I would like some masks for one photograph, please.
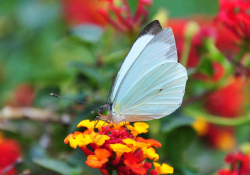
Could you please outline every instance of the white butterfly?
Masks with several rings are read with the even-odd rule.
[[[117,124],[123,121],[131,122],[158,119],[170,114],[180,107],[184,95],[187,78],[187,71],[182,65],[177,62],[177,54],[174,36],[171,28],[166,28],[163,30],[159,22],[157,20],[150,23],[142,30],[123,63],[114,81],[108,97],[107,104],[101,107],[98,112],[100,119],[109,121],[114,124]]]

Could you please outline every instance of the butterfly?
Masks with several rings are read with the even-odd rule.
[[[121,66],[112,85],[106,104],[100,107],[98,111],[99,119],[107,121],[113,124],[118,124],[123,121],[127,122],[146,121],[161,118],[170,114],[180,107],[184,95],[187,78],[187,71],[178,61],[175,40],[171,27],[165,28],[164,30],[157,19],[147,25],[140,33]]]

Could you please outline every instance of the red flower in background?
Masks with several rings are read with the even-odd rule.
[[[21,151],[19,143],[15,140],[3,138],[0,132],[0,174],[3,175],[17,175],[16,169],[12,168],[8,171],[4,173],[3,171],[7,170],[5,168],[14,164],[21,155]]]
[[[231,150],[236,147],[236,142],[234,134],[235,134],[234,128],[230,127],[223,127],[212,124],[209,124],[208,127],[207,131],[207,135],[206,136],[211,146],[217,149],[226,151]]]
[[[220,9],[216,19],[217,22],[223,24],[231,32],[240,39],[250,39],[250,12],[249,14],[250,6],[250,1],[248,0],[220,0]]]
[[[230,165],[230,169],[226,168],[224,168],[218,171],[218,175],[249,175],[250,173],[250,155],[244,155],[243,153],[239,152],[237,153],[228,154],[225,158],[225,163]]]
[[[147,22],[149,13],[147,9],[147,7],[152,5],[152,0],[137,0],[137,6],[134,16],[133,13],[132,13],[128,3],[128,0],[122,0],[120,6],[117,6],[114,0],[102,0],[108,2],[108,7],[107,9],[103,8],[98,11],[103,15],[103,16],[109,24],[110,24],[116,29],[122,32],[127,33],[132,33],[135,31],[139,30],[142,25],[146,22]],[[112,15],[114,15],[114,18],[112,18]]]
[[[25,83],[22,83],[17,86],[14,92],[14,96],[12,98],[8,103],[8,105],[15,106],[25,107],[26,106],[31,106],[33,101],[35,97],[35,91],[33,87],[29,84]]]
[[[223,67],[220,63],[216,62],[213,62],[213,70],[214,72],[212,78],[214,82],[218,82],[223,77],[225,73],[225,71]]]
[[[205,103],[205,109],[210,113],[217,116],[226,117],[233,118],[231,117],[236,117],[244,113],[244,109],[247,98],[246,99],[245,86],[246,84],[242,78],[238,77],[239,78],[233,78],[231,83],[225,87],[222,88],[206,96]],[[234,128],[230,127],[223,127],[212,124],[209,124],[208,130],[207,131],[207,135],[208,139],[212,146],[222,150],[230,150],[235,147],[236,143],[235,137],[234,134]],[[215,79],[217,80],[220,79],[219,76]]]
[[[244,107],[246,100],[245,94],[244,91],[244,85],[245,83],[243,79],[239,77],[240,78],[234,78],[231,83],[227,86],[220,89],[207,96],[205,103],[205,107],[211,114],[216,115],[227,117],[236,117],[244,113]]]
[[[98,12],[98,8],[99,9],[105,5],[103,1],[102,3],[100,0],[63,0],[63,14],[64,18],[69,25],[89,24],[94,24],[102,26],[106,26],[106,22],[102,15]]]
[[[15,96],[16,102],[18,106],[31,106],[32,103],[35,97],[35,91],[33,87],[31,85],[27,84],[23,83],[25,84],[21,84],[18,86],[17,87],[15,91]]]
[[[193,20],[199,24],[200,28],[200,30],[197,35],[193,37],[191,48],[189,54],[187,67],[195,67],[199,64],[200,58],[200,48],[202,41],[206,38],[213,38],[218,49],[225,53],[234,53],[238,50],[235,44],[237,40],[237,39],[230,31],[226,30],[223,26],[219,26],[215,25],[214,24],[212,19],[207,17],[195,17]],[[170,19],[170,20],[167,26],[172,28],[175,36],[177,49],[178,53],[178,58],[181,58],[183,47],[185,40],[185,34],[184,36],[185,30],[187,25],[190,20],[186,19]]]
[[[132,12],[129,5],[127,0],[123,0],[116,2],[113,0],[63,0],[63,14],[64,18],[69,25],[92,24],[96,24],[104,27],[108,23],[114,27],[115,29],[124,33],[128,33],[130,34],[140,29],[143,23],[147,22],[149,13],[147,7],[152,5],[152,0],[137,0],[137,7],[134,15]]]

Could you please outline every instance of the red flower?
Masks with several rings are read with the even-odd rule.
[[[244,107],[246,99],[245,100],[244,89],[244,82],[240,77],[238,78],[234,78],[230,84],[226,86],[207,96],[205,103],[205,107],[211,114],[216,115],[227,117],[236,117],[244,113]]]
[[[94,24],[102,26],[104,26],[106,25],[106,21],[105,21],[100,13],[98,13],[98,9],[102,7],[103,7],[104,3],[99,0],[63,0],[63,14],[64,18],[69,25],[89,24]]]
[[[216,148],[220,150],[228,151],[233,149],[236,146],[236,142],[234,134],[235,134],[234,129],[235,128],[227,127],[223,127],[212,124],[209,124],[208,127],[207,134],[207,138],[212,147]]]
[[[225,71],[223,67],[220,63],[216,62],[214,62],[213,65],[213,72],[214,70],[213,77],[212,78],[214,82],[218,82],[223,77],[225,73]]]
[[[17,175],[17,173],[15,169],[13,168],[6,172],[7,173],[2,174],[3,172],[1,171],[5,170],[5,168],[14,164],[21,155],[21,152],[19,143],[17,141],[9,139],[7,139],[3,138],[0,134],[0,174],[3,175]]]
[[[236,44],[238,42],[238,38],[232,33],[223,26],[217,25],[215,26],[218,34],[217,35],[217,40],[216,45],[220,51],[227,54],[230,53],[230,54],[234,54],[238,52],[238,48]]]
[[[249,175],[250,173],[250,159],[249,155],[244,155],[243,153],[239,152],[237,153],[232,153],[227,155],[225,159],[225,163],[230,165],[230,169],[226,169],[224,168],[220,170],[219,169],[218,175]]]
[[[31,85],[27,84],[20,84],[15,91],[15,96],[16,102],[18,106],[31,106],[32,103],[35,97],[35,91],[33,87]]]
[[[11,98],[7,105],[23,107],[27,106],[31,106],[33,101],[35,97],[35,92],[34,88],[30,85],[26,83],[21,83],[23,84],[19,84],[15,90],[12,99]]]
[[[146,22],[147,22],[149,13],[147,9],[147,7],[152,5],[152,0],[137,0],[138,4],[134,15],[132,13],[128,3],[128,0],[122,0],[121,2],[121,6],[117,6],[114,0],[103,0],[108,2],[108,6],[107,10],[103,8],[99,10],[100,14],[102,14],[106,21],[110,24],[116,29],[120,31],[125,33],[132,34],[136,31],[142,27],[140,26]],[[114,18],[111,17],[113,14]]]
[[[250,1],[248,0],[220,0],[220,9],[218,14],[216,18],[216,21],[223,24],[226,27],[236,36],[240,39],[250,39],[250,12],[249,14],[250,6]]]
[[[226,53],[234,53],[237,51],[237,47],[235,45],[237,39],[232,33],[227,30],[222,26],[214,25],[212,19],[207,17],[194,17],[196,18],[192,19],[200,25],[200,32],[195,36],[194,36],[189,54],[187,67],[195,67],[199,64],[200,58],[200,47],[203,40],[207,38],[213,38],[215,41],[215,43],[219,50]],[[184,19],[170,19],[169,24],[168,22],[168,27],[172,27],[175,36],[177,49],[178,57],[181,58],[183,47],[185,41],[185,37],[184,34],[187,24],[190,20]]]
[[[217,116],[226,117],[237,117],[245,112],[245,104],[247,99],[245,91],[246,82],[242,78],[238,77],[239,78],[232,78],[230,83],[226,86],[208,95],[205,100],[204,106],[207,111],[212,114]],[[208,128],[207,135],[208,139],[212,146],[222,150],[230,150],[235,147],[236,143],[234,132],[234,128],[228,127],[222,127],[210,124]],[[213,77],[213,82],[219,81],[221,76],[223,76],[224,72],[217,64],[217,72]]]
[[[220,171],[219,169],[218,175],[238,175],[238,172],[231,172],[230,170],[226,169],[221,169]]]

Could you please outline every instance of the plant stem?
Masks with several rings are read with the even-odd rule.
[[[111,175],[113,174],[113,168],[114,167],[110,166],[106,169],[108,170],[108,174]]]
[[[221,116],[216,116],[199,111],[187,108],[183,110],[188,116],[196,119],[200,119],[201,118],[206,121],[210,123],[221,125],[230,126],[236,126],[243,125],[249,123],[250,123],[250,114],[246,114],[246,116],[240,116],[236,118],[231,119],[225,118],[224,118]]]
[[[190,51],[191,47],[191,43],[192,39],[191,38],[187,38],[185,42],[184,41],[183,51],[181,56],[180,63],[185,67],[187,66],[188,58]]]
[[[239,54],[236,56],[235,61],[237,62],[241,61],[241,60],[244,55],[246,51],[246,48],[244,44],[242,44]]]

